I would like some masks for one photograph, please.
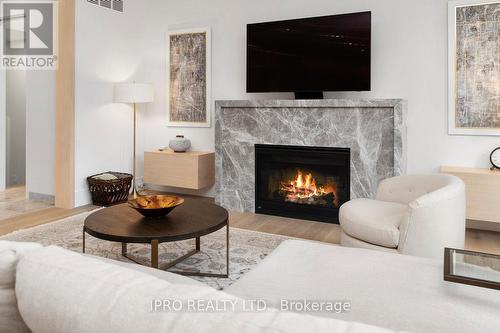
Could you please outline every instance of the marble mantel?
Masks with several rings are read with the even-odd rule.
[[[215,126],[216,178],[215,201],[230,210],[253,212],[255,204],[255,144],[265,144],[351,148],[351,198],[372,197],[375,193],[379,182],[383,179],[406,173],[406,101],[398,99],[370,100],[335,100],[276,100],[254,101],[216,101]]]

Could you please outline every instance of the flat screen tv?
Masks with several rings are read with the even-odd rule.
[[[247,25],[247,92],[251,93],[264,92],[301,92],[346,91],[370,91],[371,75],[371,12],[356,13],[308,18],[250,24]]]

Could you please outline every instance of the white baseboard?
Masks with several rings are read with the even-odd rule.
[[[55,199],[54,195],[45,194],[32,192],[29,192],[28,195],[28,199],[31,200],[44,202],[52,205],[55,203]]]

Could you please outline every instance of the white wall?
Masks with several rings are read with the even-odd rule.
[[[55,71],[40,71],[27,71],[26,82],[26,110],[27,115],[26,124],[26,187],[27,193],[31,193],[42,194],[51,196],[54,195],[55,141]]]
[[[85,203],[87,199],[84,178],[92,173],[114,168],[118,171],[130,171],[128,137],[130,125],[126,107],[108,104],[112,101],[111,82],[132,81],[152,82],[156,90],[156,102],[141,110],[139,140],[140,150],[151,150],[168,144],[169,139],[181,133],[191,139],[195,150],[214,150],[214,128],[168,128],[165,124],[165,32],[169,29],[212,26],[212,88],[213,100],[233,99],[292,98],[292,94],[245,94],[245,80],[246,24],[253,22],[371,10],[373,22],[372,91],[363,93],[329,93],[330,98],[404,98],[409,102],[408,137],[408,173],[438,172],[438,166],[446,164],[453,165],[487,167],[489,150],[500,144],[500,138],[447,136],[447,0],[286,0],[260,0],[248,1],[238,0],[184,1],[162,0],[127,0],[125,4],[125,13],[121,14],[83,2],[78,2],[77,13],[77,187],[77,203]],[[138,162],[140,174],[142,168],[141,158]]]
[[[6,164],[6,186],[9,187],[20,185],[24,185],[26,180],[26,71],[22,70],[9,70],[6,74]]]
[[[76,21],[76,67],[75,78],[76,84],[75,99],[75,183],[76,190],[75,201],[77,206],[90,202],[86,178],[91,175],[107,171],[131,172],[132,115],[131,107],[127,105],[113,104],[113,83],[133,80],[144,81],[137,70],[147,67],[140,55],[141,48],[140,35],[136,35],[137,27],[147,23],[137,23],[134,12],[128,11],[124,14],[90,4],[84,1],[78,1]]]
[[[6,186],[6,100],[5,102],[6,94],[6,70],[0,70],[0,191],[5,190]]]

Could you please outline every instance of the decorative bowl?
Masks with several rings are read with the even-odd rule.
[[[180,197],[176,196],[166,195],[147,195],[145,196],[140,196],[134,199],[128,201],[129,206],[137,211],[146,217],[156,218],[161,217],[168,215],[171,211],[180,205],[184,203],[184,199]]]

